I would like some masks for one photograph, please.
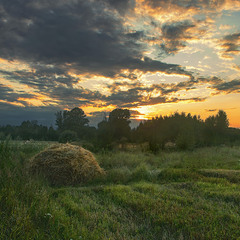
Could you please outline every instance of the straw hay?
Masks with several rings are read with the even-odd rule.
[[[52,146],[41,152],[34,157],[30,160],[29,169],[32,174],[40,174],[44,176],[51,184],[56,185],[71,185],[88,182],[96,177],[100,176],[104,174],[104,170],[100,168],[92,153],[88,151],[81,147],[69,144],[58,144]]]

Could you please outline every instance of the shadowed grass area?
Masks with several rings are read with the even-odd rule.
[[[148,239],[240,239],[240,215],[239,208],[240,196],[239,173],[240,147],[205,148],[189,152],[163,152],[156,155],[141,153],[133,153],[123,152],[100,154],[96,156],[99,163],[107,172],[106,176],[88,184],[74,187],[50,187],[47,182],[39,178],[30,178],[25,167],[29,158],[46,147],[47,143],[31,143],[26,144],[13,142],[3,142],[0,149],[1,164],[0,181],[0,239],[99,239]]]
[[[110,169],[119,167],[126,166],[131,169],[137,167],[139,164],[144,163],[148,164],[154,168],[194,168],[198,169],[202,168],[219,169],[231,169],[240,170],[240,146],[230,147],[219,147],[199,148],[195,149],[192,151],[177,151],[171,152],[163,151],[156,155],[148,153],[136,152],[118,152],[114,153],[110,152],[105,154],[101,154],[97,157],[102,167],[106,169]]]

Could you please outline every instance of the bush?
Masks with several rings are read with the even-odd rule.
[[[81,146],[86,149],[92,152],[97,152],[99,149],[93,144],[89,142],[85,141],[81,143]]]
[[[181,150],[190,150],[194,149],[195,145],[195,141],[193,133],[191,132],[185,131],[187,132],[181,132],[178,136],[176,140],[176,146]]]
[[[4,132],[0,132],[0,140],[5,140],[5,136]]]
[[[77,140],[77,133],[73,131],[69,130],[66,130],[62,132],[59,137],[59,142],[61,143],[65,143],[75,141]]]
[[[0,141],[0,170],[10,166],[11,164],[12,166],[11,157],[11,152],[10,145],[9,140],[10,142],[10,137],[6,137],[8,138],[4,141]]]
[[[156,140],[150,140],[149,143],[149,149],[152,153],[157,154],[158,153],[160,149],[160,145],[158,144]]]
[[[151,174],[146,164],[143,163],[141,164],[133,171],[132,175],[132,179],[135,180],[150,180],[151,176]]]
[[[131,177],[131,172],[128,167],[123,167],[119,168],[116,168],[112,169],[107,172],[107,182],[116,183],[128,183],[126,182],[130,181]]]

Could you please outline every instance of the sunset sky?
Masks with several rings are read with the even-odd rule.
[[[104,115],[116,108],[129,108],[134,119],[147,119],[159,115],[166,115],[179,111],[200,115],[204,119],[210,115],[216,114],[219,109],[226,111],[232,127],[240,127],[240,0],[87,0],[0,0],[0,125],[11,124],[18,124],[25,120],[35,119],[44,124],[54,124],[55,111],[77,107],[82,108],[93,125],[102,120]]]

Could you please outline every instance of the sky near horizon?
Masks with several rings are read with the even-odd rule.
[[[133,119],[148,119],[158,115],[168,115],[178,111],[199,115],[204,119],[222,109],[227,113],[232,127],[240,127],[240,0],[87,0],[10,0],[0,0],[0,124],[19,124],[22,120],[35,119],[45,124],[54,123],[54,113],[60,110],[78,107],[82,108],[93,125],[102,120],[105,114],[116,108],[130,108]]]

